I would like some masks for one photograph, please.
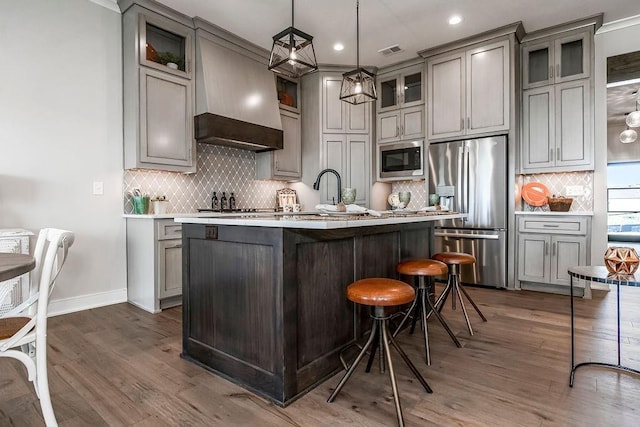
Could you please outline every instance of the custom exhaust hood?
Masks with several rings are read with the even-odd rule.
[[[197,142],[229,146],[254,151],[267,151],[283,148],[283,135],[274,76],[254,53],[239,48],[231,42],[197,31],[196,103],[195,136]]]

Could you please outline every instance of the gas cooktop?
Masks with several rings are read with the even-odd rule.
[[[263,212],[268,213],[273,212],[277,212],[277,208],[247,208],[227,209],[223,209],[225,210],[219,209],[203,208],[198,210],[198,212],[204,212],[227,213],[254,213]]]

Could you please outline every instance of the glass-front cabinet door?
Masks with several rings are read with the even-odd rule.
[[[557,83],[590,77],[590,62],[591,50],[589,32],[583,32],[556,39],[554,44],[555,58],[555,74],[554,81]]]
[[[528,89],[558,83],[590,77],[590,66],[591,48],[589,32],[579,32],[538,43],[524,44],[522,49],[523,65],[523,89]]]
[[[160,16],[141,14],[139,23],[140,41],[139,59],[141,65],[183,77],[191,78],[191,53],[193,40],[191,34],[191,30],[179,23]]]
[[[378,95],[378,112],[384,112],[400,108],[416,106],[424,104],[423,89],[423,64],[407,67],[396,72],[378,76],[377,97]]]
[[[385,77],[380,78],[378,98],[378,111],[380,112],[397,108],[399,106],[398,91],[399,75],[392,75],[394,76],[383,78]]]
[[[299,99],[299,86],[297,81],[280,76],[276,76],[276,86],[278,99],[280,108],[290,111],[298,113],[300,112]]]

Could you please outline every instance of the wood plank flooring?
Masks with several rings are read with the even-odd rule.
[[[49,323],[49,370],[52,401],[60,426],[391,426],[396,423],[389,378],[375,368],[367,375],[361,365],[332,405],[325,402],[341,376],[341,372],[286,408],[281,408],[179,357],[181,346],[181,309],[177,307],[153,316],[126,303],[52,318]],[[453,312],[449,305],[443,312],[464,348],[456,348],[438,322],[429,320],[432,366],[424,365],[421,330],[410,336],[405,330],[399,341],[435,392],[427,395],[398,357],[393,353],[406,424],[415,426],[640,426],[640,376],[592,367],[579,368],[573,389],[568,386],[570,359],[569,297],[534,292],[468,288],[489,321],[484,324],[475,313],[471,313],[475,336],[469,336],[460,310]],[[595,290],[593,300],[576,299],[577,362],[593,360],[615,362],[615,286],[611,292]],[[0,358],[0,426],[43,426],[38,400],[21,363]],[[622,343],[623,364],[640,369],[640,288],[623,288]]]

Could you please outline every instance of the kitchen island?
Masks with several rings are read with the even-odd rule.
[[[183,223],[183,356],[280,405],[287,405],[341,369],[340,352],[357,341],[369,327],[368,311],[356,307],[345,298],[346,287],[355,280],[370,277],[396,277],[395,266],[400,260],[429,256],[433,222],[443,219],[461,218],[460,213],[427,212],[403,215],[393,214],[376,217],[365,215],[328,216],[318,215],[244,215],[217,217],[179,217],[174,220]]]

